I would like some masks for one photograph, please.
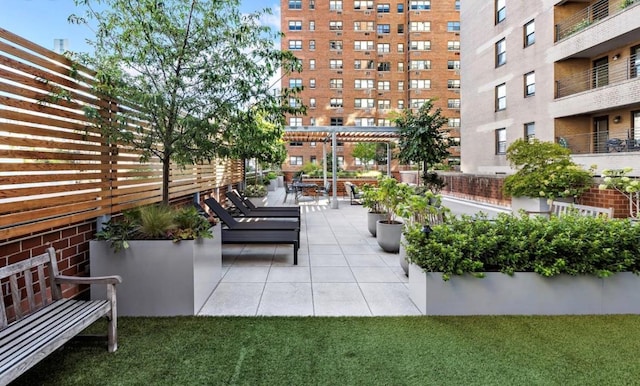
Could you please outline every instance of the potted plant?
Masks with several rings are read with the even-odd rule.
[[[512,167],[518,170],[515,173],[506,177],[502,188],[505,194],[512,197],[512,210],[515,214],[522,209],[531,213],[549,213],[548,200],[562,199],[573,200],[592,186],[594,165],[589,170],[585,170],[572,161],[569,150],[556,143],[540,141],[536,139],[529,141],[518,139],[511,144],[507,150],[506,156]]]
[[[243,195],[248,198],[256,207],[265,206],[266,199],[268,192],[266,186],[258,184],[252,185],[247,185],[243,191]]]
[[[272,171],[269,171],[265,176],[265,186],[267,187],[268,191],[275,191],[277,186],[277,179],[278,177],[276,173]]]
[[[378,220],[383,220],[387,218],[387,214],[381,206],[379,189],[375,186],[368,184],[364,184],[362,187],[362,196],[361,200],[363,207],[368,208],[367,218],[368,216],[368,230],[372,236],[376,237],[376,229]]]
[[[606,169],[602,171],[603,181],[604,183],[599,185],[599,189],[603,190],[612,188],[624,195],[628,199],[629,211],[629,217],[635,221],[639,221],[640,217],[640,179],[636,178],[630,178],[627,174],[631,172],[633,169],[629,167],[622,169],[616,169],[612,170]]]
[[[380,206],[386,214],[385,218],[376,222],[376,238],[379,245],[385,252],[398,253],[399,249],[403,223],[396,218],[400,206],[411,193],[412,191],[408,185],[400,183],[392,177],[385,176],[378,179],[378,195]]]
[[[176,209],[163,205],[150,205],[124,212],[122,216],[109,220],[96,235],[97,239],[90,242],[90,269],[93,276],[121,275],[123,282],[118,288],[118,311],[121,315],[144,316],[196,315],[217,285],[221,277],[221,247],[220,226],[212,226],[216,222],[203,216],[192,206]],[[101,298],[102,294],[92,289],[92,299]]]

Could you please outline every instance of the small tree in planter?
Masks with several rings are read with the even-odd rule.
[[[382,209],[381,203],[380,192],[378,188],[369,184],[364,184],[362,188],[362,199],[361,199],[363,207],[368,208],[367,218],[368,216],[368,229],[371,235],[375,237],[376,233],[377,221],[387,218],[387,213]]]
[[[363,165],[365,170],[368,170],[369,166],[369,162],[375,159],[376,155],[377,147],[377,143],[372,143],[358,142],[354,147],[352,152],[352,156],[357,159],[361,161]]]
[[[629,217],[637,221],[640,217],[640,179],[627,176],[633,169],[629,167],[622,169],[616,169],[612,170],[606,169],[601,172],[604,178],[604,183],[598,186],[602,190],[612,188],[624,195],[628,199],[629,205]]]
[[[400,207],[412,193],[412,189],[408,185],[400,183],[393,178],[385,176],[378,179],[378,196],[380,201],[380,205],[386,213],[386,218],[382,220],[377,221],[376,228],[376,239],[381,248],[387,252],[397,253],[399,250],[402,228],[402,222],[396,219]]]

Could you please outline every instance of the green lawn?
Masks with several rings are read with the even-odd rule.
[[[318,385],[402,385],[442,385],[533,384],[600,385],[640,384],[640,316],[493,317],[452,317],[282,318],[185,317],[181,318],[119,318],[119,351],[110,355],[104,347],[72,345],[51,355],[15,383],[23,385],[175,385],[213,384]]]

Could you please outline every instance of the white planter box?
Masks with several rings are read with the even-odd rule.
[[[511,202],[512,214],[518,215],[519,211],[523,209],[527,212],[533,214],[540,214],[549,213],[550,209],[547,198],[516,197],[512,197]]]
[[[267,186],[267,190],[270,191],[275,191],[277,187],[278,181],[277,183],[277,179],[273,179],[275,180],[270,180],[268,185]]]
[[[257,207],[267,206],[266,205],[267,201],[267,197],[249,197],[249,200]]]
[[[284,187],[284,176],[278,176],[277,179],[277,186],[280,187]]]
[[[90,271],[92,276],[120,275],[124,281],[117,286],[118,314],[124,316],[159,316],[196,315],[205,303],[221,279],[221,241],[220,226],[213,227],[214,239],[184,240],[174,244],[172,240],[137,240],[129,241],[130,247],[115,254],[108,241],[90,241]],[[91,289],[91,299],[105,298],[104,289],[97,286]]]
[[[640,314],[640,277],[630,272],[619,273],[607,278],[599,278],[595,276],[578,276],[562,275],[548,278],[532,272],[519,272],[511,276],[497,272],[487,272],[485,278],[480,279],[469,275],[452,277],[449,281],[443,281],[441,273],[427,273],[415,264],[409,264],[409,286],[410,298],[424,315],[541,315],[584,314]]]

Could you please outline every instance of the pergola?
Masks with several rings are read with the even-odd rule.
[[[323,142],[323,159],[326,159],[326,144],[331,140],[332,158],[332,195],[331,206],[334,210],[338,208],[337,193],[337,152],[336,150],[338,142],[364,142],[387,143],[387,174],[391,175],[391,156],[389,143],[398,138],[398,128],[389,126],[285,126],[285,131],[284,138],[285,142]],[[326,162],[323,162],[323,175],[324,183],[326,186],[327,180]]]

